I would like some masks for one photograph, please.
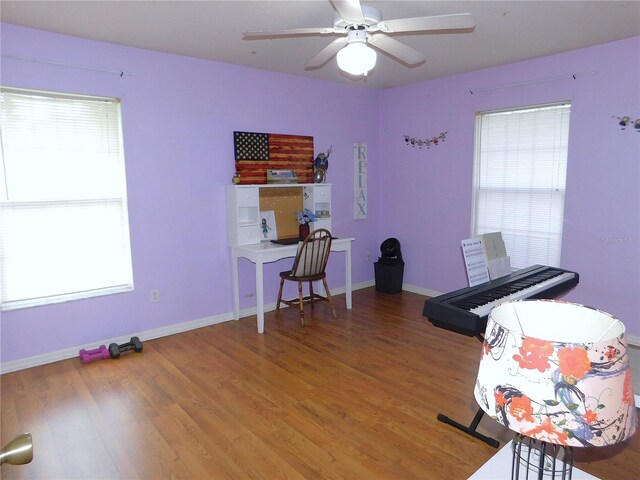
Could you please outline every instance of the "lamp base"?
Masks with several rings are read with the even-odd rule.
[[[566,479],[571,480],[574,460],[574,456],[573,447],[553,444],[537,440],[520,434],[516,434],[513,443],[512,470],[512,480],[521,479],[537,478],[538,480],[549,479]]]

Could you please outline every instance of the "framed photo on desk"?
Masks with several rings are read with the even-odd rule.
[[[277,232],[277,228],[275,219],[275,215],[273,210],[268,210],[266,211],[260,211],[260,222],[259,226],[260,230],[260,240],[263,241],[278,240]]]

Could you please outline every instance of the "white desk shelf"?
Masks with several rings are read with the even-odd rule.
[[[322,215],[311,226],[311,230],[314,230],[318,228],[325,228],[331,232],[331,186],[327,184],[314,184],[313,186],[305,188],[303,195],[303,207],[312,211],[317,215]]]
[[[263,264],[294,256],[297,252],[297,245],[276,245],[268,241],[261,242],[260,229],[260,206],[261,192],[265,193],[270,189],[299,187],[301,206],[323,216],[311,225],[311,230],[325,228],[331,231],[331,184],[262,184],[260,185],[228,185],[226,189],[226,197],[228,244],[232,259],[232,271],[234,318],[238,321],[240,310],[239,305],[238,262],[239,258],[246,258],[255,264],[257,327],[259,333],[264,333]],[[341,238],[332,240],[331,252],[345,252],[345,301],[347,309],[352,309],[351,284],[351,245],[354,238]]]
[[[271,189],[286,188],[299,188],[303,207],[311,210],[317,214],[321,213],[322,217],[310,225],[312,230],[319,228],[325,228],[331,231],[331,184],[261,184],[259,185],[228,185],[226,189],[228,247],[256,244],[260,243],[259,217],[261,192]]]

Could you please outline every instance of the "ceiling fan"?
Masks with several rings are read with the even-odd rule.
[[[246,40],[265,39],[314,35],[341,35],[305,64],[305,70],[311,70],[320,68],[336,55],[339,68],[353,75],[366,75],[375,66],[377,55],[371,47],[386,53],[406,65],[411,67],[424,63],[426,59],[421,53],[388,35],[411,32],[421,33],[432,32],[445,33],[458,30],[472,30],[475,25],[475,18],[469,13],[383,20],[379,10],[371,6],[361,5],[360,0],[330,0],[336,11],[332,27],[306,28],[266,31],[245,32],[242,37]]]

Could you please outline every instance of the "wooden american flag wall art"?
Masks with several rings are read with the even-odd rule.
[[[236,170],[240,177],[240,184],[267,184],[267,170],[291,170],[297,175],[299,183],[313,183],[313,169],[314,153],[313,136],[305,136],[248,132],[247,132],[234,131],[234,150]]]

